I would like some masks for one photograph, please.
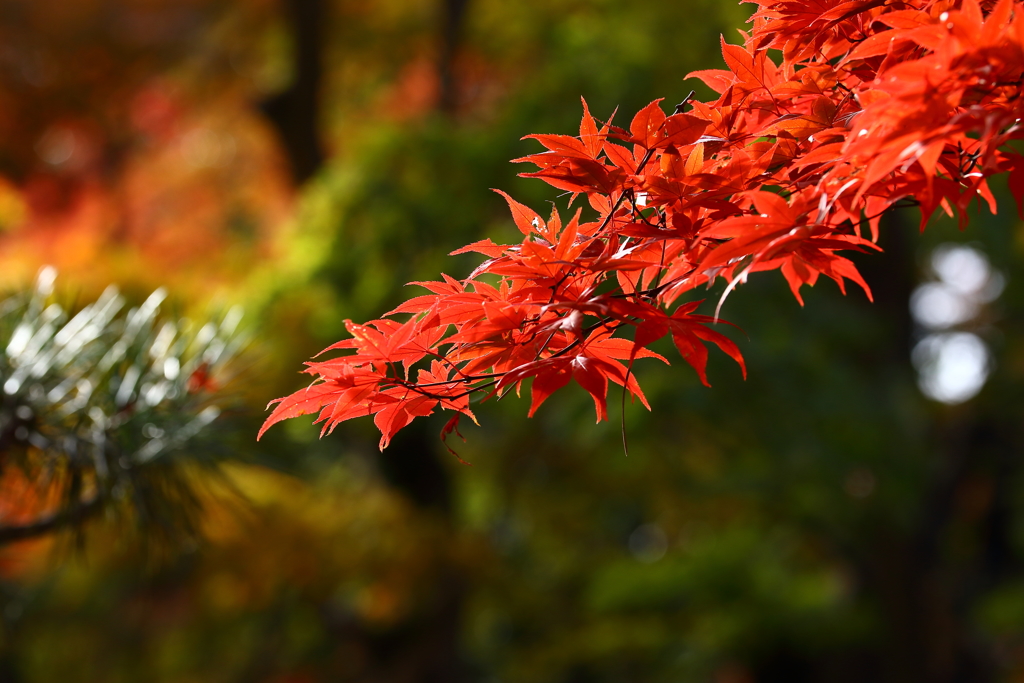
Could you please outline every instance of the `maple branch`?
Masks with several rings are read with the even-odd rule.
[[[1010,170],[1010,187],[1019,201],[1024,193],[1024,157],[1009,145],[1024,139],[1019,123],[1019,55],[1024,48],[1024,3],[1004,0],[979,21],[971,0],[946,10],[959,33],[914,29],[936,23],[925,0],[867,0],[811,9],[786,2],[759,16],[744,46],[723,44],[727,69],[694,73],[720,94],[715,102],[692,102],[692,92],[667,117],[657,101],[637,112],[627,131],[604,122],[599,130],[586,105],[579,136],[535,135],[546,151],[517,160],[535,163],[541,171],[526,174],[608,210],[561,237],[531,209],[502,193],[524,238],[521,246],[498,247],[488,240],[467,247],[489,256],[473,273],[497,276],[498,288],[476,281],[436,283],[431,310],[453,309],[451,317],[416,314],[402,332],[440,339],[453,324],[455,341],[381,343],[360,336],[349,348],[359,348],[350,366],[386,367],[371,394],[325,377],[317,395],[298,393],[280,400],[264,426],[318,409],[329,427],[402,392],[449,402],[501,385],[509,375],[534,379],[531,413],[565,380],[563,363],[537,365],[572,353],[600,359],[591,369],[573,366],[572,377],[594,397],[599,420],[607,415],[607,382],[632,383],[632,363],[647,334],[657,334],[678,295],[721,276],[729,281],[722,299],[753,271],[781,270],[798,301],[802,285],[812,286],[822,276],[868,288],[853,262],[839,253],[873,246],[861,233],[889,209],[920,206],[924,223],[939,207],[964,214],[991,175]],[[718,318],[695,313],[698,301],[674,307],[672,340],[706,385],[706,352],[701,345],[715,344],[743,366],[738,347],[711,327]],[[636,328],[629,365],[586,345],[601,327],[619,355],[630,340],[612,336],[625,325]],[[414,365],[429,356],[454,378],[421,383],[408,379]],[[651,214],[637,204],[642,189],[655,196]],[[368,324],[382,337],[397,329],[377,320]],[[398,428],[382,425],[383,447]],[[782,49],[781,66],[764,52]],[[902,13],[897,23],[883,17],[895,9]],[[506,371],[469,374],[466,367]],[[410,367],[402,379],[395,358]],[[956,95],[967,106],[951,106],[950,96]],[[634,145],[607,144],[610,137]]]
[[[621,205],[626,196],[626,190],[620,193],[618,198],[614,205],[602,222],[595,233],[595,235],[600,235],[607,226]],[[639,175],[650,159],[655,151],[655,148],[649,148],[641,161],[638,165],[635,175]]]

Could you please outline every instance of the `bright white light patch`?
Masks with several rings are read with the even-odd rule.
[[[932,254],[931,266],[936,275],[947,285],[966,295],[979,295],[985,288],[991,278],[993,271],[986,256],[978,250],[966,245],[944,244],[935,248]]]
[[[914,347],[912,357],[919,374],[918,383],[923,393],[931,399],[952,405],[961,403],[973,397],[980,391],[988,376],[991,363],[990,353],[982,340],[975,334],[964,332],[930,334]]]
[[[970,297],[966,297],[957,289],[944,282],[925,283],[916,288],[911,297],[910,304],[912,316],[918,324],[931,329],[943,329],[963,323],[974,317],[978,311],[978,307]]]
[[[918,286],[912,295],[910,303],[911,312],[916,322],[923,327],[935,330],[947,329],[969,321],[977,316],[982,306],[996,299],[1004,288],[1005,281],[1001,273],[992,268],[985,254],[970,246],[955,244],[945,244],[937,247],[932,254],[930,267],[939,280]]]

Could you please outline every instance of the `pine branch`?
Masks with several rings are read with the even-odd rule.
[[[226,363],[236,354],[243,340],[235,332],[240,315],[237,310],[199,325],[159,315],[165,293],[160,289],[139,306],[129,309],[114,287],[73,315],[58,304],[52,292],[55,272],[44,268],[34,291],[0,301],[0,486],[18,485],[0,501],[20,517],[41,515],[29,523],[0,528],[0,545],[73,527],[101,510],[146,542],[156,538],[156,545],[171,545],[195,537],[201,504],[191,472],[197,466],[214,467],[227,450],[221,447],[222,436],[208,428],[221,414]],[[83,491],[96,491],[84,499]]]
[[[62,529],[66,527],[80,524],[103,509],[103,500],[99,495],[95,495],[90,498],[56,512],[42,516],[30,522],[18,525],[0,526],[0,546],[16,542],[40,537]]]

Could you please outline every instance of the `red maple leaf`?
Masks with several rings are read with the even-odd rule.
[[[530,416],[555,392],[574,381],[593,398],[598,421],[607,417],[607,384],[614,382],[647,404],[631,368],[636,358],[659,357],[647,348],[666,336],[707,385],[708,346],[716,346],[745,368],[737,345],[714,327],[718,317],[697,313],[698,301],[685,299],[695,288],[726,279],[726,295],[755,273],[778,270],[802,304],[801,288],[828,276],[842,288],[849,279],[871,293],[845,252],[876,249],[880,215],[900,201],[919,205],[923,224],[939,209],[965,220],[970,202],[982,199],[996,210],[987,179],[1004,172],[1024,218],[1024,158],[1014,147],[1023,139],[1024,5],[1021,0],[938,2],[930,0],[757,0],[752,29],[742,45],[721,44],[725,68],[692,72],[718,94],[711,102],[688,100],[667,116],[658,99],[637,112],[627,130],[594,120],[585,101],[579,135],[531,135],[545,150],[517,159],[539,169],[523,174],[585,198],[598,217],[582,223],[579,212],[565,225],[555,210],[548,220],[500,190],[523,237],[519,244],[500,245],[485,238],[453,253],[476,252],[487,258],[466,279],[416,283],[430,293],[412,297],[379,320],[347,326],[351,337],[330,348],[340,356],[307,365],[315,383],[279,400],[260,433],[283,419],[316,412],[326,431],[351,417],[372,415],[382,434],[381,447],[412,420],[440,409],[456,413],[441,433],[450,435],[474,394],[487,398],[531,382]],[[780,63],[769,57],[768,49],[782,50]]]

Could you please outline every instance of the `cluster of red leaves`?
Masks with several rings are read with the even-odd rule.
[[[964,218],[969,202],[980,197],[995,209],[986,179],[1007,170],[1015,197],[1024,196],[1024,159],[1007,143],[1024,138],[1021,90],[1024,65],[1024,3],[1013,0],[760,0],[744,45],[721,44],[727,68],[692,73],[720,95],[714,102],[685,102],[667,116],[657,100],[635,115],[628,130],[595,121],[585,106],[579,136],[531,135],[547,150],[516,160],[535,164],[540,170],[524,174],[586,198],[598,217],[582,223],[580,210],[567,222],[554,210],[548,220],[504,194],[524,240],[512,246],[480,241],[456,252],[477,251],[488,258],[467,279],[417,283],[430,291],[365,325],[347,323],[352,337],[331,347],[352,353],[307,365],[314,384],[278,401],[263,430],[284,419],[317,412],[326,432],[348,418],[373,414],[385,447],[399,429],[439,408],[456,413],[441,435],[450,434],[462,414],[473,418],[469,399],[472,394],[499,395],[532,379],[530,416],[555,391],[574,380],[593,397],[598,420],[606,418],[609,380],[647,404],[630,368],[637,357],[663,358],[646,347],[667,335],[704,384],[709,342],[744,365],[735,343],[709,326],[718,318],[695,313],[699,301],[680,297],[724,277],[727,293],[754,272],[780,269],[799,301],[801,285],[814,285],[822,274],[840,284],[850,279],[871,294],[851,261],[838,252],[875,248],[879,216],[899,201],[920,205],[923,225],[938,208]]]

